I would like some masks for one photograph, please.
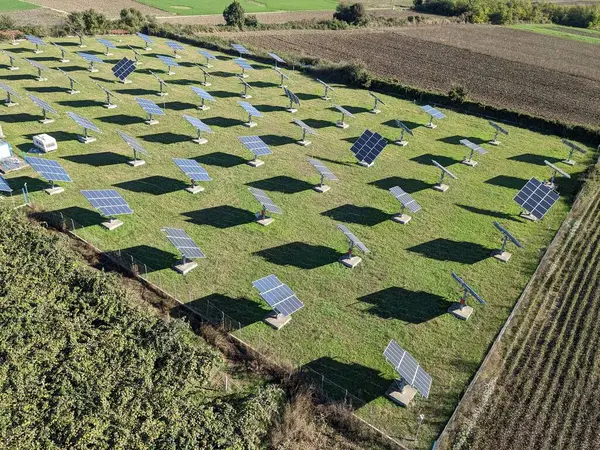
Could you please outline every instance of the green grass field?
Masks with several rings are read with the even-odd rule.
[[[322,10],[334,10],[338,2],[334,0],[304,0],[300,2],[293,0],[268,0],[262,1],[240,0],[240,2],[247,13],[271,12],[280,11],[299,11]],[[139,2],[168,12],[173,14],[186,15],[196,15],[221,14],[226,7],[231,3],[231,0],[219,0],[208,2],[200,2],[193,0],[138,0]]]
[[[18,0],[0,0],[0,13],[24,10],[36,9],[39,7],[34,4],[28,3]]]
[[[552,24],[516,24],[509,27],[521,30],[534,32],[547,35],[580,41],[595,44],[600,44],[600,30],[569,27]]]
[[[67,94],[68,81],[56,70],[49,74],[49,82],[36,82],[32,68],[22,60],[18,73],[0,67],[0,79],[23,93],[34,94],[52,103],[61,114],[53,124],[38,124],[40,110],[23,97],[20,105],[2,113],[3,130],[15,148],[29,150],[33,134],[47,132],[59,140],[59,150],[47,156],[60,162],[75,180],[61,195],[49,197],[41,190],[48,186],[29,168],[10,174],[7,179],[16,192],[26,183],[36,205],[48,211],[59,211],[84,226],[77,233],[103,250],[125,250],[149,266],[147,277],[201,310],[215,304],[243,325],[236,335],[280,361],[299,363],[321,372],[368,403],[357,413],[400,440],[411,434],[419,412],[426,416],[418,448],[427,448],[441,430],[537,264],[539,258],[567,213],[578,175],[591,158],[582,157],[576,167],[561,166],[574,176],[572,180],[558,179],[563,196],[541,223],[519,219],[520,208],[511,200],[528,179],[549,177],[544,158],[557,163],[568,154],[559,138],[512,127],[499,148],[484,144],[494,135],[486,120],[449,111],[436,130],[425,129],[428,118],[415,103],[385,96],[381,115],[370,114],[372,100],[367,92],[336,86],[333,103],[321,101],[322,86],[302,74],[289,72],[288,86],[303,100],[298,112],[291,116],[276,73],[268,67],[257,63],[248,80],[254,88],[250,102],[265,114],[251,130],[241,125],[248,118],[237,104],[241,87],[234,74],[240,72],[229,56],[219,55],[213,70],[212,86],[206,89],[218,100],[206,113],[196,109],[199,100],[189,88],[199,83],[202,73],[190,63],[204,60],[189,45],[174,76],[164,74],[165,67],[149,52],[127,86],[115,83],[109,65],[99,65],[100,73],[90,74],[81,58],[71,53],[71,63],[59,64],[57,49],[47,48],[43,55],[33,55],[27,44],[9,49],[53,67],[62,67],[83,84],[81,95]],[[382,395],[395,376],[381,354],[391,337],[411,352],[434,378],[430,400],[417,397],[409,410],[396,407]],[[273,272],[293,289],[306,306],[278,333],[261,322],[268,310],[250,283]],[[415,130],[407,147],[388,146],[372,168],[358,167],[350,151],[351,144],[367,127],[393,140],[399,134],[392,122],[396,117]],[[80,189],[116,188],[135,210],[116,231],[108,232],[100,226],[102,219],[80,193]],[[196,270],[182,278],[170,268],[179,256],[159,229],[165,226],[185,228],[207,255]],[[474,305],[475,313],[469,322],[460,322],[445,311],[462,293],[450,274],[454,269],[488,301],[488,306]],[[214,181],[201,183],[207,190],[194,196],[184,191],[189,182],[170,159],[174,157],[194,158],[206,168]],[[346,239],[335,227],[343,222],[372,250],[355,270],[345,269],[336,261],[347,249]],[[267,228],[252,221],[259,206],[248,191],[249,185],[264,189],[284,212]],[[525,244],[506,265],[488,256],[502,241],[492,221],[499,220]],[[401,208],[387,190],[397,184],[413,195],[423,208],[404,226],[389,220]],[[252,156],[236,139],[240,135],[260,135],[274,152],[256,169],[245,164]],[[81,130],[64,114],[70,110],[92,120],[103,132],[95,143],[84,145],[75,140]],[[133,168],[126,164],[132,154],[116,133],[117,129],[138,137],[150,153],[143,167]],[[319,157],[340,179],[328,193],[320,194],[311,189],[320,179],[306,158]],[[474,169],[460,164],[467,150],[457,143],[463,137],[485,145],[489,151]],[[156,126],[144,125],[145,113],[136,105],[133,96],[151,99],[165,107],[166,114]],[[184,112],[200,118],[215,131],[204,146],[190,142],[194,131],[181,116]],[[440,171],[430,164],[432,158],[448,167],[458,178],[444,194],[430,188],[439,181]],[[311,147],[299,147],[300,129],[290,121],[295,116],[318,130]],[[103,109],[103,94],[92,82],[100,82],[120,95],[117,110]],[[345,131],[333,126],[340,114],[330,108],[336,102],[356,114]],[[155,95],[158,85],[147,70],[159,71],[172,84],[170,95],[163,99]],[[110,63],[130,53],[125,44],[141,45],[139,39],[125,38]],[[171,54],[161,39],[157,39],[153,53]],[[104,50],[99,44],[87,50],[99,53]],[[74,44],[64,38],[58,44]]]

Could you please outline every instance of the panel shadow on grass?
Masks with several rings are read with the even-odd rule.
[[[296,93],[297,97],[302,101],[307,101],[312,100],[321,99],[322,96],[320,95],[308,93]],[[279,86],[279,84],[276,85]]]
[[[140,179],[127,181],[115,184],[113,186],[134,192],[143,193],[148,193],[154,195],[162,195],[178,191],[185,189],[188,185],[182,181],[158,175],[155,175]]]
[[[153,95],[157,93],[159,89],[153,90],[146,89],[140,88],[127,88],[123,89],[120,89],[116,91],[117,93],[127,95],[138,96]],[[158,87],[158,82],[157,85]]]
[[[203,164],[219,167],[226,168],[231,168],[242,164],[246,164],[247,160],[241,157],[222,152],[214,152],[209,154],[199,156],[194,158],[198,163]]]
[[[125,125],[140,124],[146,119],[140,116],[135,116],[120,114],[115,115],[107,116],[97,118],[98,121],[105,123],[119,125]]]
[[[405,178],[397,176],[394,176],[375,181],[368,183],[381,189],[388,190],[393,187],[398,186],[402,188],[406,192],[410,194],[421,191],[427,189],[432,188],[434,184],[427,183],[421,180],[409,178]]]
[[[455,241],[442,238],[438,238],[409,248],[408,247],[407,251],[420,254],[428,258],[443,261],[449,261],[466,264],[474,264],[490,257],[490,254],[493,249],[489,249],[479,244],[463,241]]]
[[[499,175],[497,176],[485,181],[484,183],[502,187],[519,190],[526,184],[528,180],[522,178],[503,175]]]
[[[229,98],[240,97],[240,93],[239,92],[235,92],[220,90],[216,90],[218,91],[211,91],[210,93],[213,97],[218,98]]]
[[[249,186],[260,189],[273,192],[280,192],[286,194],[292,194],[308,190],[315,186],[305,181],[286,176],[276,176],[272,178],[254,181],[246,184]]]
[[[512,156],[506,159],[510,160],[515,161],[537,165],[543,166],[545,165],[544,160],[546,160],[552,163],[556,163],[562,161],[561,159],[548,156],[541,155],[529,153],[525,153],[524,154]]]
[[[410,159],[410,160],[418,163],[423,165],[427,165],[435,167],[437,169],[431,160],[435,160],[443,166],[446,167],[462,162],[456,159],[441,155],[425,154]]]
[[[275,105],[262,104],[260,105],[254,105],[257,110],[263,113],[274,112],[285,112],[289,105],[287,101],[285,106]]]
[[[168,109],[176,111],[181,111],[191,109],[196,109],[196,105],[191,103],[176,101],[172,101],[163,104],[164,109]]]
[[[252,254],[262,258],[271,263],[282,266],[291,266],[303,269],[313,269],[334,263],[343,255],[335,250],[325,246],[308,244],[303,242],[293,242],[286,244],[258,251]]]
[[[161,132],[163,133],[158,133],[142,136],[142,140],[149,142],[165,144],[172,144],[184,142],[191,142],[192,138],[191,135],[187,135],[170,132]]]
[[[449,304],[447,300],[440,296],[426,292],[420,291],[410,291],[400,287],[391,287],[380,291],[358,298],[359,301],[367,303],[371,305],[368,309],[369,313],[373,314],[385,319],[397,319],[406,322],[416,324],[426,322],[446,313]]]
[[[14,81],[33,80],[37,80],[37,76],[35,75],[23,73],[22,74],[18,74],[4,75],[0,76],[0,80],[1,79],[9,81]]]
[[[405,126],[411,130],[418,128],[423,126],[423,124],[399,119]],[[383,125],[398,129],[399,133],[400,131],[400,127],[399,129],[397,125],[395,119],[391,119],[387,121],[382,123],[382,125]]]
[[[457,204],[455,205],[465,210],[476,214],[483,215],[500,219],[509,220],[518,222],[522,222],[518,217],[513,215],[496,211],[474,207],[467,205]]]
[[[275,87],[279,87],[279,83],[268,82],[262,81],[252,81],[248,82],[248,84],[255,88],[264,88]]]
[[[334,123],[331,121],[322,120],[318,119],[304,119],[303,122],[310,127],[316,129],[324,128],[329,127],[333,127]]]
[[[57,104],[68,107],[75,108],[81,108],[98,106],[102,106],[104,104],[103,103],[99,101],[89,100],[85,100],[81,99],[83,100],[70,100],[58,101]]]
[[[238,73],[227,72],[223,71],[214,71],[209,73],[214,77],[218,77],[229,78],[238,76]]]
[[[59,217],[63,218],[67,222],[66,225],[69,229],[73,229],[73,224],[70,220],[74,221],[75,228],[98,225],[105,220],[103,216],[93,209],[87,209],[79,207],[69,207],[49,212],[54,215],[55,220]]]
[[[16,114],[7,114],[2,116],[2,122],[7,123],[17,123],[37,121],[42,119],[42,115],[34,115],[27,113],[18,113]]]
[[[24,176],[20,176],[9,178],[7,180],[13,190],[13,193],[20,190],[27,183],[27,189],[29,193],[38,192],[50,187],[49,183],[42,179],[23,175]],[[69,183],[56,183],[60,186],[64,186],[68,187]]]
[[[287,136],[283,136],[268,134],[270,135],[260,135],[259,137],[269,146],[280,146],[295,143],[297,140]]]
[[[220,206],[214,207],[183,213],[183,216],[187,217],[189,222],[199,225],[206,225],[221,229],[233,227],[254,222],[256,219],[255,215],[250,211],[227,205],[222,205]]]
[[[170,268],[180,260],[174,253],[167,252],[147,245],[139,245],[137,246],[121,249],[120,250],[120,257],[123,258],[123,253],[127,254],[126,259],[129,255],[139,262],[145,265],[148,272]]]
[[[443,138],[437,139],[439,142],[443,142],[449,144],[457,145],[461,145],[459,140],[466,139],[470,141],[475,144],[479,145],[484,144],[489,142],[489,140],[483,139],[476,137],[469,137],[457,135],[452,136],[448,136]]]
[[[41,93],[61,93],[69,91],[67,90],[69,89],[58,86],[34,86],[32,87],[25,87],[24,90],[32,92]]]
[[[371,111],[371,108],[368,108],[356,106],[352,106],[342,105],[342,107],[352,114],[357,114],[369,112]],[[333,108],[333,110],[339,113],[338,109]]]
[[[113,152],[100,152],[96,153],[93,153],[77,155],[62,156],[61,158],[76,163],[89,165],[95,167],[100,167],[119,164],[124,164],[131,159],[127,157]]]
[[[321,215],[329,217],[336,221],[347,223],[351,223],[369,226],[373,226],[390,219],[391,215],[373,207],[363,206],[357,206],[350,204],[346,204],[321,213]]]
[[[301,375],[312,381],[318,386],[327,389],[328,395],[334,395],[339,394],[339,400],[343,401],[345,395],[344,389],[356,396],[365,402],[368,403],[382,396],[393,380],[389,380],[382,377],[379,371],[357,363],[347,363],[338,361],[330,357],[321,357],[301,367],[300,370]],[[321,380],[321,375],[337,384],[337,389],[328,389],[324,384],[327,380]],[[348,402],[358,408],[363,405],[357,405],[352,402]],[[339,386],[344,387],[340,390]]]
[[[206,125],[224,128],[232,127],[242,125],[246,122],[244,121],[235,119],[220,117],[212,117],[210,118],[203,119],[203,121]]]

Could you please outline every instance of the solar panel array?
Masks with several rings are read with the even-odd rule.
[[[48,70],[48,68],[40,63],[34,60],[29,60],[31,59],[24,58],[24,60],[34,67],[38,69],[39,70],[44,71]]]
[[[506,135],[508,135],[508,131],[498,124],[492,121],[489,121],[489,123],[496,131]]]
[[[470,149],[470,150],[475,151],[482,155],[486,154],[487,152],[484,148],[466,139],[462,139],[458,142],[463,145]]]
[[[431,377],[420,365],[412,355],[398,345],[396,341],[392,339],[388,344],[384,351],[384,355],[386,359],[394,368],[399,375],[411,386],[418,390],[425,398],[429,397],[432,381]]]
[[[250,54],[249,50],[246,49],[243,45],[239,44],[231,44],[231,47],[237,51],[241,54]]]
[[[169,56],[161,55],[157,55],[157,58],[162,62],[169,67],[178,67],[179,65],[175,59]]]
[[[244,101],[238,101],[238,103],[250,116],[257,117],[263,117],[262,113],[261,113],[253,106],[249,103]]]
[[[267,55],[268,55],[272,58],[279,63],[285,64],[285,60],[279,56],[274,53],[267,53]]]
[[[58,114],[55,109],[46,102],[37,97],[30,94],[27,94],[30,99],[38,106],[43,110],[47,112],[52,112],[50,113]]]
[[[134,72],[135,68],[136,68],[135,61],[129,59],[124,57],[116,64],[111,69],[115,77],[122,81],[124,81],[130,74]]]
[[[198,52],[208,60],[215,60],[216,58],[214,55],[207,51],[202,49],[199,49]]]
[[[268,146],[257,136],[240,136],[238,138],[245,147],[257,156],[262,156],[272,154],[272,152]]]
[[[499,223],[496,221],[492,222],[496,228],[508,239],[519,248],[523,248],[523,245],[507,230]]]
[[[115,44],[109,40],[105,39],[97,39],[97,41],[103,45],[108,48],[116,48]]]
[[[30,35],[25,35],[26,39],[30,42],[36,45],[45,46],[46,44],[42,39],[36,36]]]
[[[146,112],[151,115],[164,115],[164,111],[153,102],[149,100],[141,98],[135,98],[136,101],[141,108]]]
[[[278,214],[282,214],[281,208],[277,207],[267,194],[263,190],[256,188],[250,187],[248,189],[259,203],[261,204],[264,209],[272,213]]]
[[[245,70],[254,70],[254,69],[246,60],[240,59],[235,59],[234,62],[240,67]]]
[[[211,128],[199,119],[195,117],[188,115],[183,115],[184,118],[195,128],[200,131],[211,133],[213,133],[212,132]]]
[[[296,94],[286,87],[284,87],[284,91],[287,97],[289,98],[291,102],[297,104],[299,107],[300,105],[300,100]]]
[[[141,146],[137,140],[129,135],[119,130],[117,132],[122,139],[133,149],[137,152],[149,156],[149,154],[143,146]]]
[[[334,175],[332,171],[327,168],[322,162],[316,159],[310,159],[308,160],[323,177],[331,181],[338,181],[338,178]]]
[[[65,170],[57,161],[34,157],[25,156],[25,162],[29,164],[38,174],[50,181],[55,181],[72,182],[72,180]]]
[[[401,188],[398,185],[389,189],[390,192],[403,206],[407,208],[412,212],[417,212],[422,208],[411,195],[407,193]]]
[[[206,91],[203,89],[198,87],[192,86],[191,88],[193,92],[197,94],[202,99],[214,102],[216,101],[211,94]]]
[[[487,305],[487,304],[484,299],[477,294],[465,281],[452,271],[452,277],[462,286],[464,290],[473,296],[478,302],[482,304]]]
[[[365,131],[352,146],[351,150],[359,161],[369,164],[375,161],[375,160],[387,145],[387,140],[377,133],[366,129]]]
[[[323,81],[317,78],[316,81],[323,85],[327,89],[333,91],[335,91],[332,87]]]
[[[317,132],[312,128],[302,121],[302,120],[294,118],[292,122],[299,126],[309,134],[313,135],[317,135]]]
[[[183,173],[191,179],[195,181],[211,181],[212,179],[207,172],[197,161],[190,159],[173,158],[173,162],[178,166]]]
[[[67,115],[74,121],[79,125],[85,129],[94,131],[101,134],[101,130],[87,119],[76,114],[72,112],[67,112]]]
[[[520,205],[537,219],[542,219],[550,208],[554,205],[559,198],[559,194],[555,191],[538,180],[532,177],[517,194],[514,199],[516,203]]]
[[[354,115],[347,110],[341,106],[337,105],[335,105],[335,108],[339,111],[344,115],[350,117],[354,117]]]
[[[442,112],[433,107],[429,105],[426,105],[421,107],[421,109],[432,117],[436,119],[441,119],[446,117]]]
[[[102,214],[108,217],[125,214],[132,214],[133,211],[119,193],[115,190],[107,189],[109,190],[82,190],[81,192],[94,208],[100,210]]]
[[[12,190],[6,181],[1,175],[0,177],[0,192],[12,192]]]
[[[338,224],[338,229],[342,231],[347,238],[349,239],[353,246],[355,246],[365,253],[369,253],[369,250],[351,231],[345,226],[341,224]]]
[[[204,254],[189,235],[182,229],[165,227],[161,229],[166,235],[168,240],[181,252],[182,256],[188,259],[205,258]]]
[[[290,288],[279,280],[275,275],[271,275],[252,282],[253,286],[258,290],[260,295],[274,311],[284,316],[288,316],[302,308],[304,305]]]
[[[153,42],[151,38],[148,35],[138,32],[135,34],[146,42],[145,43],[150,45],[154,43]]]
[[[180,43],[173,41],[167,41],[165,44],[169,47],[175,51],[180,50],[184,50],[184,48]]]
[[[77,52],[77,56],[78,55],[85,60],[91,63],[104,63],[104,61],[96,55],[83,52]]]

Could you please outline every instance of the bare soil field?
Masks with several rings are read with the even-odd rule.
[[[118,17],[120,12],[124,8],[135,8],[146,14],[161,16],[169,15],[169,13],[137,2],[133,0],[109,0],[100,3],[88,0],[27,0],[43,7],[66,12],[80,11],[92,8],[105,14],[110,18]]]
[[[597,45],[530,33],[497,26],[449,25],[424,26],[373,30],[329,31],[279,31],[246,33],[242,41],[257,47],[321,58],[336,62],[363,62],[375,74],[412,86],[446,93],[457,85],[466,87],[470,99],[498,107],[502,107],[560,121],[597,126],[600,121],[600,107],[597,101],[600,96],[600,61],[597,57]]]

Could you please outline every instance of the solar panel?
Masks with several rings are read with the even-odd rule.
[[[141,146],[137,140],[125,133],[119,130],[117,130],[117,132],[122,139],[133,149],[137,152],[149,156],[149,154],[143,146]]]
[[[125,214],[132,214],[133,211],[119,193],[115,190],[107,189],[109,190],[82,190],[81,192],[94,208],[98,209],[102,214],[108,217]]]
[[[28,96],[31,100],[33,102],[38,106],[44,111],[56,114],[58,114],[48,103],[30,94],[27,94]]]
[[[308,160],[322,176],[322,177],[327,179],[331,181],[338,181],[338,178],[320,161],[316,159],[308,159]]]
[[[0,52],[9,58],[10,64],[9,70],[14,70],[18,69],[18,67],[14,67],[14,61],[17,57],[16,55],[3,49],[0,49]]]
[[[173,158],[173,161],[187,177],[195,181],[211,181],[212,179],[207,172],[197,161],[190,159]]]
[[[142,39],[146,44],[151,45],[153,44],[153,42],[151,38],[148,35],[138,32],[135,34]]]
[[[255,117],[263,117],[263,115],[253,106],[249,103],[244,101],[238,101],[238,103],[250,116]]]
[[[61,54],[61,59],[60,61],[64,63],[69,62],[69,60],[65,58],[66,53],[67,51],[65,48],[58,44],[54,42],[52,42],[52,46],[53,45],[58,49],[60,50]]]
[[[286,61],[284,60],[276,54],[274,53],[268,52],[267,54],[273,59],[277,62],[280,63],[286,63]]]
[[[394,368],[399,375],[411,386],[418,390],[425,398],[429,397],[432,381],[431,376],[426,372],[423,369],[413,356],[398,345],[396,341],[392,339],[385,348],[384,353],[385,358]]]
[[[0,177],[0,192],[12,192],[12,190],[5,179],[1,176]]]
[[[157,55],[157,58],[162,62],[169,67],[178,67],[179,65],[175,59],[169,56],[159,55]]]
[[[354,117],[354,115],[341,106],[337,105],[333,106],[345,116],[352,117]]]
[[[519,248],[523,248],[523,245],[507,230],[500,224],[496,221],[492,222],[496,228],[504,235],[506,239],[508,239]]]
[[[284,87],[284,91],[286,95],[290,100],[291,103],[300,106],[300,100],[297,95],[290,90],[286,87]]]
[[[433,118],[437,119],[441,119],[446,117],[444,114],[435,108],[429,105],[426,105],[421,107],[422,110],[428,114]]]
[[[70,82],[82,86],[81,83],[76,80],[70,75],[66,72],[60,68],[57,68],[57,70],[61,72],[64,76],[68,78]]]
[[[124,57],[116,64],[112,68],[113,73],[119,80],[124,81],[130,74],[134,72],[135,68],[136,68],[135,61],[129,59]]]
[[[377,133],[366,129],[365,131],[352,146],[351,150],[359,161],[371,165],[387,145],[387,140]]]
[[[258,290],[260,295],[275,312],[284,316],[288,316],[302,308],[304,305],[297,297],[295,293],[286,285],[279,280],[275,275],[271,275],[252,282],[253,286]]]
[[[534,178],[531,178],[517,194],[514,199],[516,203],[523,207],[528,212],[533,215],[536,219],[542,219],[550,208],[556,203],[559,198],[559,194],[548,186]]]
[[[340,231],[341,230],[351,243],[352,246],[355,246],[365,253],[369,253],[369,250],[351,231],[345,226],[341,224],[336,225]]]
[[[195,94],[196,93],[200,98],[213,102],[215,102],[216,101],[211,94],[206,91],[203,89],[198,87],[192,86],[191,88]]]
[[[25,160],[37,173],[49,181],[53,182],[55,181],[72,182],[72,180],[65,170],[57,161],[34,157],[26,156]]]
[[[33,44],[34,44],[37,46],[45,46],[46,44],[42,39],[36,36],[30,35],[25,35],[26,39]]]
[[[105,39],[97,39],[97,41],[103,45],[108,48],[116,48],[115,44],[109,40]]]
[[[451,172],[446,168],[433,159],[432,162],[435,166],[436,166],[441,169],[443,173],[448,175],[455,179],[457,179],[457,177]]]
[[[299,126],[309,134],[313,135],[317,135],[317,132],[312,128],[303,122],[302,120],[294,118],[292,122]]]
[[[164,113],[160,107],[159,107],[153,102],[149,100],[141,98],[135,98],[136,101],[141,108],[146,112],[151,115],[164,115]]]
[[[412,136],[414,136],[414,135],[413,131],[404,124],[404,123],[397,119],[395,119],[395,123],[397,127],[403,130],[403,132],[405,132]]]
[[[467,139],[462,139],[458,142],[464,146],[465,146],[471,150],[471,153],[475,151],[482,155],[487,154],[487,151],[482,147],[472,142]]]
[[[67,115],[74,121],[79,125],[85,129],[94,131],[101,134],[101,130],[87,119],[76,114],[72,112],[67,112]]]
[[[508,131],[498,124],[492,121],[489,121],[489,123],[496,131],[505,135],[508,135]]]
[[[552,169],[553,169],[554,173],[559,173],[566,178],[571,178],[569,174],[563,170],[552,163],[546,160],[544,160],[544,163]]]
[[[463,288],[465,292],[465,294],[468,293],[472,295],[478,302],[484,305],[488,305],[487,304],[484,299],[477,294],[465,281],[453,272],[452,271],[452,276]]]
[[[180,43],[173,41],[168,41],[164,43],[166,44],[166,45],[175,51],[179,50],[183,50],[185,49]]]
[[[184,118],[195,128],[200,131],[211,133],[213,133],[212,132],[211,128],[200,120],[192,116],[188,115],[183,115]]]
[[[207,51],[202,49],[199,49],[198,52],[208,60],[216,60],[216,58],[214,55]]]
[[[205,258],[204,254],[187,233],[182,229],[165,227],[160,230],[166,234],[167,238],[181,253],[184,258],[192,259],[201,258]]]
[[[104,63],[104,61],[96,55],[82,52],[77,52],[77,54],[85,60],[91,63]]]
[[[283,83],[283,80],[287,80],[290,78],[287,75],[282,72],[279,68],[275,67],[274,69],[281,77]]]
[[[326,89],[327,90],[335,91],[332,87],[323,81],[317,78],[316,81],[323,85]]]
[[[390,193],[405,207],[409,209],[412,213],[420,211],[421,207],[411,195],[407,193],[401,188],[398,185],[389,189]]]
[[[24,58],[24,60],[34,67],[41,71],[43,71],[48,70],[48,68],[40,63],[34,60],[29,60],[31,59]]]
[[[274,204],[274,203],[270,198],[263,190],[251,187],[248,189],[259,203],[261,204],[263,209],[272,213],[278,214],[282,214],[281,209]]]
[[[377,111],[376,108],[378,103],[380,103],[385,106],[385,102],[382,100],[375,94],[369,91],[369,95],[374,99],[374,105],[372,111],[373,112]]]
[[[231,47],[237,51],[241,54],[251,54],[243,45],[239,44],[231,44]]]
[[[20,97],[20,96],[12,87],[0,82],[0,89],[1,89],[5,91],[10,95]]]
[[[240,67],[244,70],[254,70],[254,69],[246,60],[240,59],[235,59],[234,62]]]
[[[562,142],[573,150],[577,151],[583,154],[587,153],[585,152],[587,151],[583,148],[574,143],[571,142],[566,139],[562,139]]]
[[[249,150],[256,156],[262,156],[272,154],[272,152],[266,144],[257,136],[240,136],[238,138],[245,147]]]

